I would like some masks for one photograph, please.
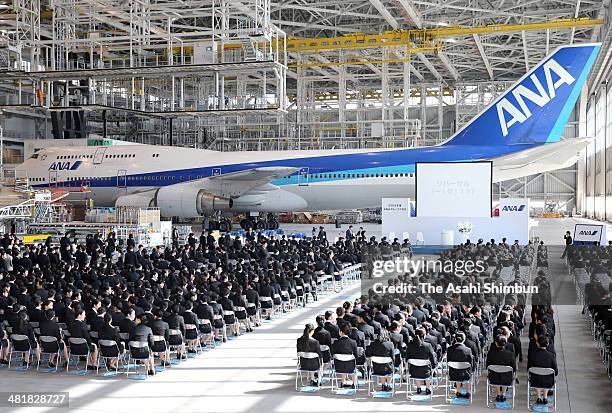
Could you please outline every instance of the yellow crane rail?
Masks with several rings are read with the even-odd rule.
[[[476,34],[503,34],[516,32],[540,30],[573,28],[598,26],[604,23],[603,19],[577,18],[573,19],[564,19],[541,22],[520,24],[498,24],[469,27],[453,26],[428,29],[402,30],[392,31],[381,34],[350,34],[338,37],[316,38],[299,39],[291,38],[287,40],[287,50],[291,52],[305,52],[327,50],[401,46],[406,45],[419,47],[435,47],[434,39],[457,36],[464,36]]]

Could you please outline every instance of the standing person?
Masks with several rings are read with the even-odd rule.
[[[570,231],[566,231],[565,235],[564,236],[565,244],[565,248],[561,257],[561,258],[565,258],[566,255],[568,250],[569,245],[572,245],[573,241]]]
[[[353,239],[354,238],[353,229],[352,231],[353,226],[351,225],[350,224],[346,232],[346,239],[349,241]]]

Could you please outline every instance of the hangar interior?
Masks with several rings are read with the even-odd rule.
[[[181,2],[180,7],[171,1],[14,0],[0,4],[0,64],[2,71],[0,94],[4,175],[10,177],[12,168],[24,158],[24,140],[74,138],[111,140],[225,150],[254,150],[405,147],[431,145],[445,140],[558,45],[599,41],[609,44],[609,0],[495,1],[381,0],[336,1],[206,0]],[[536,216],[544,213],[577,214],[604,219],[608,217],[607,150],[609,145],[610,99],[605,86],[609,77],[609,55],[601,53],[578,106],[565,129],[563,138],[595,136],[584,160],[574,167],[496,184],[496,197],[530,196]]]

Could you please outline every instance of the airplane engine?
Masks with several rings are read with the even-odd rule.
[[[157,193],[155,205],[159,207],[161,215],[167,217],[171,217],[175,216],[188,218],[201,216],[206,213],[211,213],[215,211],[230,211],[233,205],[233,200],[217,196],[199,188],[194,187],[190,185],[174,185],[160,188]]]
[[[115,202],[115,207],[136,207],[140,208],[155,207],[155,191],[148,191],[146,192],[138,193],[127,195],[119,196]]]

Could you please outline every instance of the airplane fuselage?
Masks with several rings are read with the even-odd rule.
[[[85,187],[91,189],[95,206],[113,206],[120,196],[148,192],[157,188],[255,168],[280,166],[299,168],[300,171],[272,182],[275,188],[265,193],[263,202],[247,203],[242,207],[238,199],[233,210],[238,212],[302,210],[307,211],[377,207],[383,197],[412,197],[414,193],[414,179],[415,162],[424,159],[437,162],[488,159],[504,154],[504,147],[466,146],[462,147],[442,146],[400,149],[284,151],[260,152],[221,152],[186,148],[143,145],[117,145],[104,147],[68,147],[43,149],[33,158],[27,159],[18,171],[27,176],[34,188],[55,188],[72,191]]]

